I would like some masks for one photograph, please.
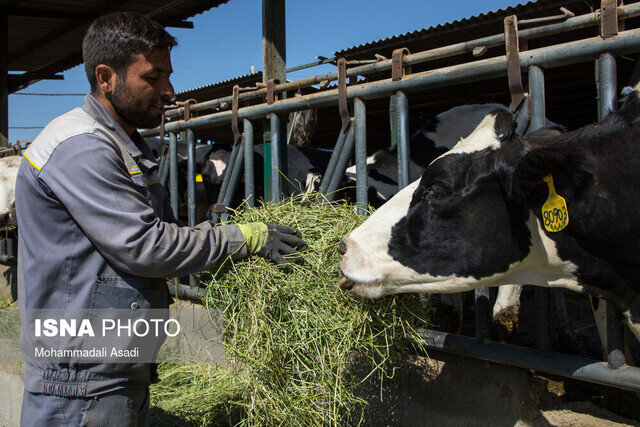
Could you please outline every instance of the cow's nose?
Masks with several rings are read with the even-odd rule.
[[[346,239],[344,238],[339,242],[338,247],[338,251],[342,254],[344,255],[345,254],[347,250],[347,246]]]

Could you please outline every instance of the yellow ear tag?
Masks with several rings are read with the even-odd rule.
[[[202,175],[198,173],[199,174],[196,174],[195,178],[195,182],[203,182],[203,180]]]
[[[549,189],[549,197],[543,205],[542,208],[542,213],[545,229],[550,232],[558,232],[564,229],[568,225],[569,221],[568,211],[565,199],[556,193],[554,186],[552,175],[548,175],[543,178],[545,182],[547,182]]]

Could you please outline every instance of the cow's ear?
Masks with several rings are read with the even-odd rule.
[[[577,197],[581,193],[588,189],[595,179],[595,167],[593,157],[578,147],[566,144],[555,144],[533,149],[526,153],[517,163],[512,176],[512,191],[514,197],[525,197],[540,187],[547,187],[543,179],[546,175],[552,175],[557,188],[559,192],[570,193]]]
[[[502,143],[511,139],[512,135],[514,135],[517,127],[517,123],[514,119],[511,113],[501,109],[497,109],[490,113],[495,115],[494,130],[495,134]]]

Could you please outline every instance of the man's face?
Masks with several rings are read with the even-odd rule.
[[[164,105],[168,104],[175,94],[169,78],[172,73],[172,68],[169,50],[164,50],[148,56],[141,54],[136,54],[124,75],[117,75],[114,89],[110,100],[114,108],[121,118],[131,125],[140,128],[152,128],[160,125]]]

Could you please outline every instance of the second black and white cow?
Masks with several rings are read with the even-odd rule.
[[[343,279],[341,287],[372,298],[390,294],[409,292],[443,293],[467,291],[477,287],[517,283],[564,288],[597,296],[612,302],[624,315],[632,332],[640,338],[640,284],[636,281],[640,271],[640,221],[636,214],[640,201],[640,101],[637,88],[621,109],[600,123],[562,134],[542,131],[523,139],[514,133],[515,123],[508,113],[497,111],[486,117],[474,132],[428,166],[421,179],[404,189],[341,242]],[[560,218],[543,214],[542,206],[552,193],[545,178],[549,176],[553,178],[555,191],[565,199],[569,221],[565,228],[553,232],[545,230],[545,223]]]

